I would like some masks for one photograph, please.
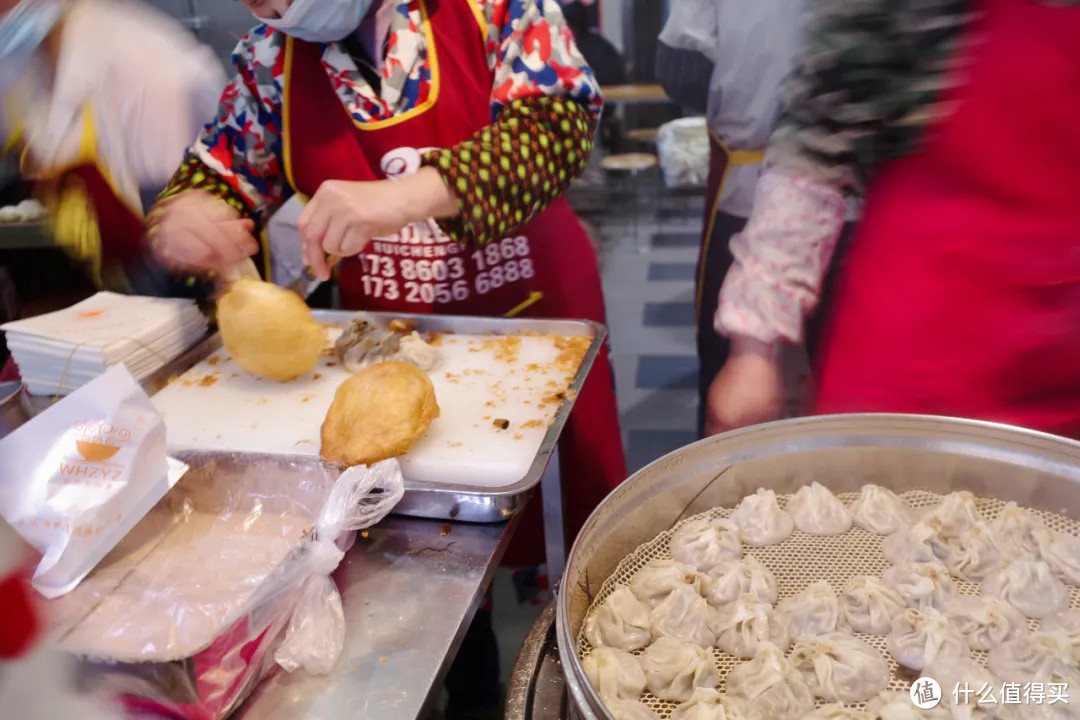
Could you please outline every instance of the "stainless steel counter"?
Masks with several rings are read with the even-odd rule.
[[[495,525],[444,524],[437,522],[391,516],[359,538],[335,574],[343,599],[347,633],[345,649],[337,668],[327,677],[311,677],[302,671],[289,675],[280,670],[257,689],[235,717],[247,720],[335,720],[349,718],[405,720],[422,717],[438,697],[446,673],[476,610],[480,605],[517,520]]]

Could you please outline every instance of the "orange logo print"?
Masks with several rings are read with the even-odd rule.
[[[103,463],[117,454],[121,446],[131,439],[131,432],[127,428],[117,427],[106,422],[92,421],[82,421],[75,424],[74,428],[77,434],[76,448],[80,456],[88,462]]]
[[[82,421],[75,424],[73,429],[76,431],[75,448],[78,457],[68,457],[66,462],[60,461],[60,472],[67,484],[86,485],[108,489],[113,481],[118,480],[122,473],[122,466],[110,462],[125,444],[131,441],[132,435],[128,428],[114,426],[107,422],[93,421]]]
[[[91,462],[102,462],[111,458],[119,451],[119,447],[85,440],[76,440],[76,448],[79,454],[84,459]]]

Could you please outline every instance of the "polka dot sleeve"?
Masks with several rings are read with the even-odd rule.
[[[440,228],[458,242],[483,245],[512,234],[565,192],[584,168],[593,147],[593,131],[587,109],[579,103],[562,98],[542,96],[514,100],[501,112],[494,123],[471,138],[453,147],[429,152],[424,159],[424,165],[436,168],[457,199],[460,210],[458,217],[439,220]]]
[[[240,192],[231,185],[220,175],[202,161],[197,155],[189,152],[163,192],[157,197],[157,204],[188,190],[201,190],[221,199],[240,213],[242,217],[255,218],[256,212]]]

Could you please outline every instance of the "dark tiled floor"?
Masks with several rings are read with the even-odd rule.
[[[647,302],[644,307],[642,322],[645,327],[688,327],[693,328],[695,324],[695,312],[693,302]]]
[[[652,235],[652,244],[653,248],[686,248],[688,247],[696,249],[700,246],[701,230],[689,232],[657,232]]]
[[[627,452],[628,469],[633,473],[668,453],[680,448],[697,440],[696,432],[692,430],[630,430]]]
[[[697,387],[698,360],[696,356],[686,355],[643,355],[638,358],[636,385],[637,389],[692,389]]]
[[[695,263],[678,263],[654,262],[649,265],[647,280],[651,282],[662,281],[688,281],[692,282],[694,280],[697,268]]]

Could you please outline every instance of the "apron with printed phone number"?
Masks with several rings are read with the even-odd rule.
[[[342,259],[338,279],[342,308],[393,312],[496,316],[519,311],[524,316],[606,320],[596,255],[587,235],[565,200],[561,198],[521,228],[481,248],[457,243],[440,231],[434,221],[413,224],[392,237],[373,239],[359,256]],[[429,49],[432,78],[430,94],[414,108],[388,120],[355,123],[336,93],[321,62],[322,46],[289,38],[286,47],[284,154],[288,180],[295,191],[311,197],[326,180],[371,181],[396,178],[419,170],[422,150],[456,146],[491,124],[490,97],[494,79],[485,56],[485,32],[478,9],[467,0],[417,0]],[[568,537],[572,538],[599,502],[626,477],[611,371],[606,346],[578,397],[560,442]],[[539,502],[535,498],[526,511],[506,564],[538,563],[544,555]],[[521,192],[534,189],[523,182]]]

